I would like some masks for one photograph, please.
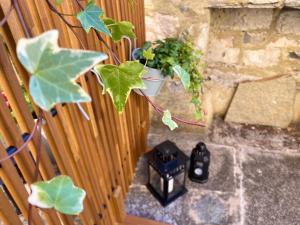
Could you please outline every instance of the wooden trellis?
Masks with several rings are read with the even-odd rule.
[[[148,105],[144,98],[135,94],[131,94],[127,103],[125,110],[122,114],[117,113],[109,97],[102,94],[102,90],[93,74],[88,73],[79,79],[81,86],[92,96],[92,103],[81,104],[91,119],[87,121],[75,104],[67,104],[57,105],[51,113],[45,113],[43,131],[47,145],[43,145],[41,150],[40,179],[48,180],[59,173],[69,175],[77,185],[86,190],[87,194],[84,204],[84,211],[79,215],[82,225],[113,225],[122,222],[124,218],[123,199],[133,178],[134,171],[138,157],[146,150],[146,138],[148,127]],[[35,126],[35,122],[24,96],[22,85],[28,90],[29,76],[16,57],[16,44],[20,38],[25,37],[25,31],[16,12],[13,8],[6,24],[0,28],[0,88],[7,98],[10,107],[0,94],[0,130],[1,134],[0,153],[0,159],[7,157],[7,150],[14,150],[22,145]],[[35,161],[37,157],[38,138],[36,135],[25,149],[13,158],[0,164],[0,181],[6,189],[0,188],[0,223],[15,225],[22,224],[28,213],[28,204],[29,186],[34,180]],[[46,0],[13,0],[19,2],[21,12],[30,31],[34,36],[51,29],[58,29],[60,33],[59,43],[61,47],[80,49],[80,43],[72,32],[61,19],[61,18],[50,10]],[[135,0],[133,4],[126,0],[97,0],[96,2],[104,11],[107,16],[119,20],[127,20],[132,22],[135,26],[138,47],[144,42],[145,37],[143,0]],[[53,210],[42,210],[33,208],[32,219],[34,225],[49,224],[49,225],[74,224],[74,217],[60,214]],[[88,49],[109,52],[106,48],[97,38],[94,32],[87,34],[81,29],[75,30]],[[120,59],[124,61],[128,56],[129,45],[123,41],[114,45],[109,38],[103,36],[107,44],[117,52]],[[81,10],[75,0],[63,0],[61,6],[56,8],[62,13],[75,15]],[[0,18],[3,18],[10,9],[13,1],[9,0],[0,0]],[[71,24],[79,24],[74,17],[65,17]],[[21,212],[18,216],[16,208]],[[112,57],[107,62],[112,63]],[[85,4],[87,0],[79,2]]]

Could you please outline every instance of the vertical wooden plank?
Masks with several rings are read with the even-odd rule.
[[[10,203],[5,195],[2,190],[1,188],[0,190],[0,203],[1,201],[0,208],[0,220],[6,225],[22,225],[22,222],[21,222],[19,217],[17,216],[13,207]]]

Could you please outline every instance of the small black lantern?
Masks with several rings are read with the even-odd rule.
[[[186,174],[186,166],[188,158],[173,142],[168,140],[156,146],[149,154],[148,166],[149,174],[148,182],[147,187],[154,196],[164,207],[173,201],[187,192],[187,189],[185,188]]]
[[[199,142],[193,150],[191,156],[190,162],[189,177],[192,181],[200,183],[204,183],[208,181],[209,174],[210,154],[206,146],[203,142]]]

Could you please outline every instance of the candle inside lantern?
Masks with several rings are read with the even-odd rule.
[[[168,193],[171,193],[174,189],[174,178],[171,176],[167,175],[168,179]],[[162,193],[164,190],[164,179],[162,178],[160,178],[160,186]]]

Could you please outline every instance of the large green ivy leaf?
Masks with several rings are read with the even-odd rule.
[[[136,36],[133,30],[134,28],[133,24],[127,21],[121,21],[119,22],[114,20],[110,18],[105,18],[103,21],[111,31],[112,35],[112,39],[116,42],[121,40],[124,37],[122,36],[126,36],[133,39],[137,37]]]
[[[110,36],[111,36],[111,34],[109,30],[106,26],[101,17],[103,14],[103,13],[102,9],[95,5],[95,1],[93,0],[91,2],[90,0],[84,10],[79,13],[78,12],[77,18],[81,23],[85,31],[88,33],[91,28],[93,28],[98,31],[101,32],[102,32]]]
[[[97,74],[100,75],[104,85],[104,91],[108,92],[112,98],[113,101],[116,108],[119,112],[123,111],[125,105],[131,90],[134,88],[144,88],[144,84],[141,78],[144,73],[144,66],[137,61],[128,61],[118,66],[114,65],[99,65],[94,68]]]
[[[172,118],[171,114],[169,110],[165,110],[162,118],[162,122],[169,127],[170,130],[173,130],[178,127],[177,123],[176,122],[172,120]]]
[[[181,80],[183,85],[186,90],[189,88],[190,84],[190,77],[189,73],[185,72],[187,71],[185,70],[179,65],[176,65],[172,67],[173,71],[178,75]]]
[[[83,211],[83,201],[86,195],[84,190],[74,186],[71,178],[67,176],[62,175],[54,178],[49,181],[45,181],[37,182],[31,185],[32,192],[28,199],[29,203],[38,207],[43,208],[53,208],[62,213],[70,215],[76,215]]]
[[[64,49],[58,47],[58,30],[53,30],[44,33],[41,35],[31,39],[21,39],[18,43],[17,50],[17,54],[20,61],[27,70],[32,75],[30,79],[30,92],[36,104],[45,110],[50,110],[56,103],[71,102],[87,102],[91,100],[89,96],[75,81],[80,75],[86,72],[101,61],[107,58],[105,54],[98,52],[86,51],[80,50]]]

